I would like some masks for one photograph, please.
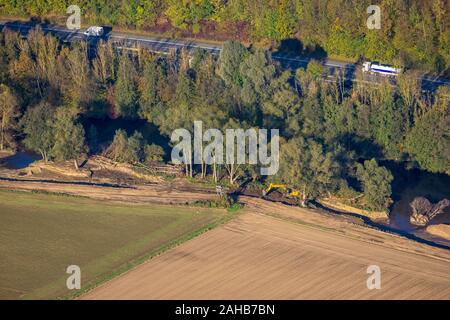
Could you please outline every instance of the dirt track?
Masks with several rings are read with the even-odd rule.
[[[241,197],[248,207],[237,219],[188,242],[93,290],[83,297],[87,299],[131,299],[135,298],[150,299],[197,299],[253,299],[346,298],[450,299],[450,251],[433,247],[364,226],[358,219],[337,216],[247,197]],[[30,181],[10,181],[0,180],[0,189],[29,190],[38,190],[82,195],[100,199],[137,203],[141,202],[178,203],[213,198],[214,193],[176,183],[169,185],[158,184],[118,188],[109,186]],[[366,267],[373,264],[380,265],[382,272],[382,290],[370,291],[366,288]]]
[[[181,204],[198,200],[207,200],[215,197],[215,192],[206,192],[200,189],[196,190],[195,188],[188,190],[181,185],[176,183],[164,185],[162,184],[126,186],[128,185],[94,185],[87,182],[73,183],[50,181],[45,181],[21,179],[18,181],[4,180],[0,180],[0,189],[10,190],[31,191],[40,191],[62,193],[73,195],[90,197],[95,199],[119,201],[137,203]]]

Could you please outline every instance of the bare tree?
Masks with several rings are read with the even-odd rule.
[[[420,91],[421,85],[417,72],[406,72],[399,75],[397,79],[398,90],[407,108],[412,115],[416,114],[418,112],[417,107],[418,102],[420,98],[421,90]]]
[[[94,61],[93,60],[93,64],[94,74],[98,80],[99,78],[104,85],[110,79],[114,79],[115,76],[114,53],[111,42],[105,42],[101,41],[98,46],[97,51],[97,55]]]
[[[450,202],[448,199],[444,199],[433,205],[429,200],[424,197],[416,197],[410,204],[413,211],[412,215],[410,217],[410,223],[414,225],[420,226],[424,226],[428,225],[431,220],[444,211],[444,209],[450,206]]]

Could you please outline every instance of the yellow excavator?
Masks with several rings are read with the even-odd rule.
[[[276,184],[270,183],[268,188],[264,190],[263,191],[263,196],[265,196],[269,194],[272,190],[276,189],[283,190],[285,193],[287,197],[298,197],[299,195],[299,191],[286,187],[286,185],[282,184]]]

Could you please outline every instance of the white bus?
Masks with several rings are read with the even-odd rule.
[[[376,62],[364,62],[363,64],[362,71],[365,73],[378,74],[390,76],[395,76],[399,75],[402,71],[400,68],[396,68],[388,65],[383,65]]]

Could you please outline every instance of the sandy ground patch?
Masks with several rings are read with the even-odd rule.
[[[441,237],[445,239],[450,240],[450,225],[443,224],[439,224],[437,225],[431,225],[426,228],[426,231],[431,234],[436,236]]]

